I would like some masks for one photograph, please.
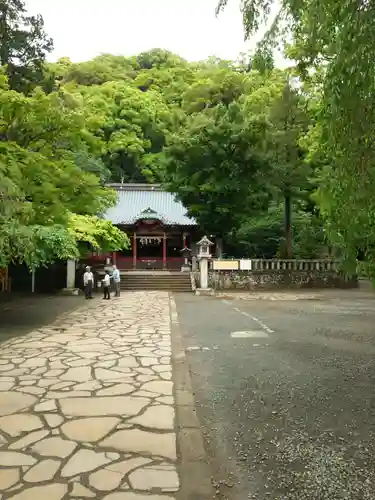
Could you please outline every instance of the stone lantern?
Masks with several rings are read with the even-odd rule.
[[[197,295],[213,295],[213,290],[208,287],[208,262],[211,258],[210,247],[214,244],[205,235],[197,244],[198,249],[198,253],[197,257],[199,262],[200,278],[200,287],[196,291]]]
[[[182,256],[184,259],[184,263],[180,270],[183,272],[190,272],[189,258],[190,258],[192,251],[192,250],[185,246],[181,251]]]

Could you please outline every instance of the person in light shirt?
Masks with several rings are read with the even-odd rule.
[[[104,292],[103,300],[110,300],[110,276],[108,272],[109,271],[105,271],[105,275],[103,281],[103,294]]]
[[[115,264],[114,266],[113,264],[113,271],[112,276],[114,283],[115,296],[118,297],[120,297],[120,280],[121,282],[120,272]]]
[[[87,299],[91,299],[93,298],[92,291],[93,293],[94,281],[93,272],[92,274],[91,269],[88,265],[86,268],[86,272],[84,273],[83,280],[85,294],[85,298]]]

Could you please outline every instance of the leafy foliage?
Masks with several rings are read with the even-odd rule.
[[[52,41],[45,33],[43,19],[40,15],[36,16],[31,16],[27,15],[25,4],[24,0],[2,0],[0,3],[0,63],[6,70],[11,88],[20,91],[28,92],[43,79],[43,64],[46,54],[51,51],[53,46]]]
[[[97,145],[84,126],[81,113],[76,108],[70,109],[58,94],[47,95],[38,90],[28,97],[15,91],[9,90],[5,87],[0,92],[0,194],[1,198],[0,211],[0,255],[2,267],[11,261],[24,261],[32,268],[52,260],[78,256],[77,242],[68,229],[72,214],[89,214],[93,216],[103,211],[115,202],[115,193],[101,186],[99,177],[81,169],[75,156],[84,150],[89,155]],[[115,233],[108,232],[109,239],[114,236],[119,240]],[[97,241],[105,240],[101,231]]]
[[[320,112],[309,134],[308,143],[314,163],[321,161],[321,172],[319,178],[319,189],[316,199],[320,206],[331,242],[339,247],[348,265],[348,269],[355,270],[357,253],[359,249],[369,263],[374,262],[374,240],[375,236],[373,195],[375,162],[375,99],[374,61],[375,51],[375,6],[373,2],[360,2],[353,0],[317,2],[313,0],[283,0],[279,5],[279,10],[261,46],[270,47],[281,40],[290,39],[291,43],[284,44],[287,55],[296,61],[300,75],[310,87],[311,98],[311,82],[315,83],[315,88],[320,94]],[[244,0],[242,4],[245,32],[247,38],[256,32],[264,20],[270,20],[270,14],[276,7],[277,2],[270,0]],[[218,12],[226,6],[228,0],[220,0],[218,7]],[[370,265],[371,276],[375,278],[375,267]]]
[[[102,180],[129,182],[162,182],[181,199],[190,212],[209,233],[225,235],[225,240],[236,244],[237,229],[257,217],[266,217],[270,199],[284,200],[287,190],[291,200],[307,199],[312,189],[307,177],[312,168],[304,159],[304,152],[298,141],[306,133],[308,120],[304,95],[295,88],[290,74],[273,68],[272,54],[265,49],[254,54],[249,63],[237,63],[214,58],[198,63],[190,63],[166,51],[155,49],[135,57],[127,58],[118,56],[104,55],[84,63],[72,64],[67,58],[49,66],[49,71],[55,75],[57,88],[72,109],[78,106],[100,157],[89,157],[81,152],[76,158],[81,168],[99,175]],[[278,223],[282,225],[284,216],[280,213]],[[280,252],[280,244],[272,250]],[[288,223],[289,239],[292,233]]]
[[[80,244],[83,251],[87,248],[87,244],[93,250],[101,250],[105,252],[122,250],[128,248],[130,244],[129,238],[123,231],[112,225],[112,222],[93,216],[72,214],[70,218],[68,228],[70,233],[74,238],[76,243]]]
[[[177,194],[183,203],[188,207],[190,215],[196,218],[205,231],[221,234],[229,232],[235,228],[243,214],[249,215],[267,205],[269,197],[267,190],[267,177],[270,164],[266,161],[264,148],[267,123],[261,117],[247,118],[238,103],[232,103],[227,107],[222,105],[215,107],[211,113],[194,116],[188,121],[188,127],[172,138],[166,152],[165,180],[168,189]]]
[[[102,159],[104,163],[111,172],[112,179],[116,181],[141,182],[153,177],[154,172],[149,169],[149,158],[161,152],[165,142],[165,129],[170,118],[167,107],[160,96],[152,91],[145,93],[135,87],[122,82],[110,82],[99,86],[79,87],[75,90],[83,99],[88,126],[96,137],[102,142]]]
[[[250,256],[268,259],[278,257],[283,257],[285,252],[286,240],[283,221],[284,211],[283,204],[271,203],[269,209],[255,217],[244,221],[235,233],[234,238],[235,243],[229,251],[237,257]],[[326,239],[322,221],[317,215],[306,211],[300,203],[293,204],[293,256],[300,259],[323,258],[327,255]]]
[[[274,255],[292,251],[292,224],[294,231],[293,251],[297,255],[318,254],[323,244],[321,218],[310,196],[332,165],[329,143],[323,148],[326,133],[317,111],[323,102],[317,85],[295,86],[291,73],[275,69],[271,49],[265,43],[248,61],[234,62],[213,58],[197,63],[191,63],[163,49],[154,49],[130,58],[105,54],[83,63],[72,63],[68,57],[43,65],[44,55],[49,49],[40,24],[34,40],[23,38],[29,50],[35,50],[35,67],[43,68],[43,77],[36,80],[41,86],[34,89],[34,83],[21,88],[0,74],[0,192],[3,200],[0,209],[0,251],[2,265],[12,260],[25,261],[31,268],[58,258],[73,257],[90,249],[116,250],[128,246],[127,236],[100,217],[115,200],[115,194],[104,187],[106,182],[161,182],[178,196],[205,231],[222,237],[240,250],[261,255]],[[18,16],[26,16],[20,0],[12,0],[9,5],[17,6]],[[322,206],[322,213],[328,218],[321,196],[323,192],[321,184],[315,198]],[[311,244],[303,242],[308,227],[317,229],[310,234]],[[283,201],[286,209],[284,216],[280,208]],[[313,110],[309,108],[311,102],[318,102]],[[257,0],[259,10],[265,0]]]

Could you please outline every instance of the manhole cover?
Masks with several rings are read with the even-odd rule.
[[[268,338],[268,333],[262,330],[254,330],[250,331],[236,331],[231,333],[231,337],[234,338]]]

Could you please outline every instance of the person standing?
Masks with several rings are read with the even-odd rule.
[[[94,283],[94,279],[92,271],[91,273],[91,268],[88,266],[86,266],[86,272],[84,273],[83,280],[85,294],[85,298],[88,299],[92,299],[93,297],[92,293],[93,291]]]
[[[113,271],[112,275],[114,284],[115,294],[116,297],[120,297],[120,284],[121,280],[120,271],[118,270],[116,265],[113,265]]]
[[[108,272],[109,271],[105,271],[105,275],[103,281],[103,291],[104,293],[103,300],[110,300],[110,276]]]

